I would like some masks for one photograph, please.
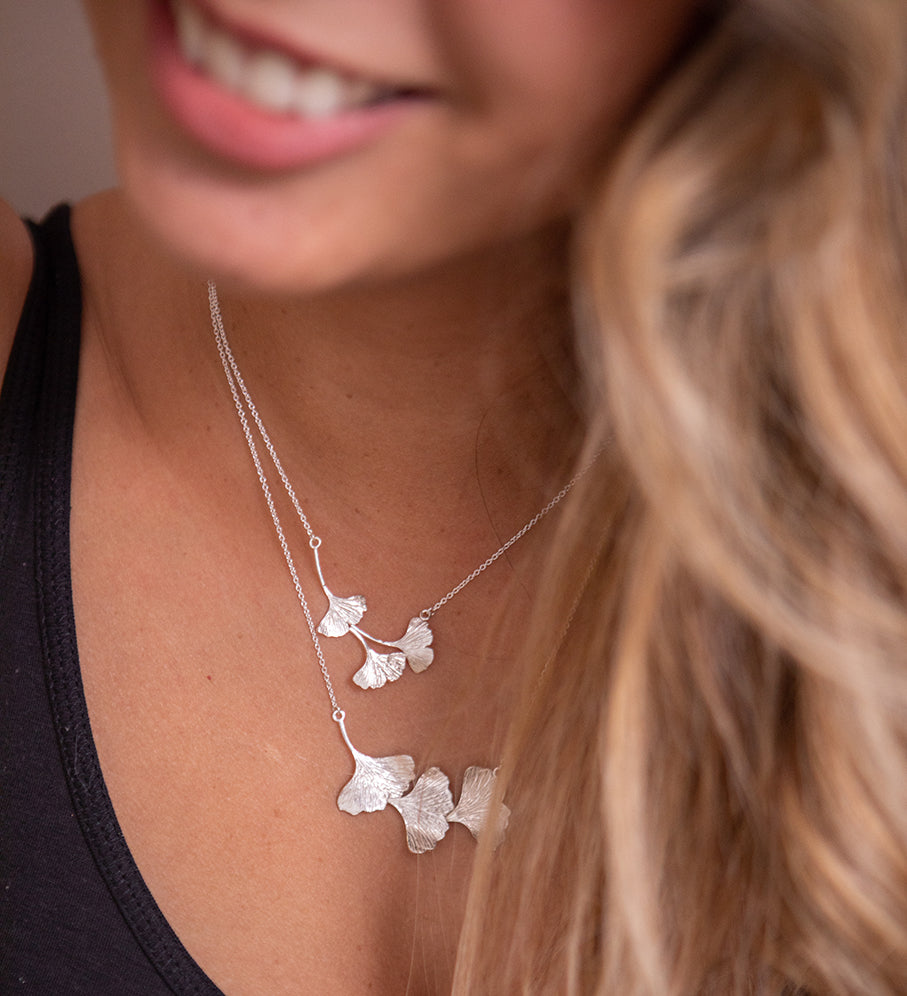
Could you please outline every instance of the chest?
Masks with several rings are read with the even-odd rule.
[[[191,955],[229,996],[299,993],[302,979],[308,991],[448,992],[475,844],[465,827],[453,824],[435,851],[417,856],[406,850],[404,821],[393,807],[353,816],[338,809],[337,794],[354,773],[354,759],[339,732],[305,620],[277,544],[251,493],[247,528],[190,501],[184,483],[167,476],[150,456],[95,459],[88,432],[77,450],[73,495],[73,584],[82,676],[101,767],[124,836],[155,900]],[[421,676],[408,673],[392,687],[366,692],[352,686],[350,654],[323,640],[337,699],[346,712],[346,728],[357,749],[371,756],[410,754],[417,774],[436,764],[449,775],[455,800],[468,765],[495,765],[495,735],[504,708],[497,679],[475,652],[479,636],[452,611],[438,663]],[[243,497],[233,494],[233,512],[244,522]]]

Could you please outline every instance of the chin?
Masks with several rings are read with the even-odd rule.
[[[179,267],[204,279],[211,278],[240,290],[284,296],[321,293],[367,277],[369,268],[365,244],[338,239],[338,234],[287,209],[279,193],[269,188],[217,180],[208,173],[194,173],[188,164],[163,164],[140,154],[121,156],[121,175],[124,198],[141,228]]]
[[[517,241],[530,241],[554,222],[562,224],[567,212],[563,204],[534,205],[528,210],[514,210],[504,198],[472,197],[430,184],[419,185],[420,175],[401,178],[364,170],[355,162],[283,176],[243,171],[204,155],[164,129],[122,130],[118,159],[125,198],[143,229],[189,272],[246,291],[279,296],[308,296],[417,279],[463,262]]]

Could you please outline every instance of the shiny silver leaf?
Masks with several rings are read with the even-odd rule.
[[[361,753],[349,745],[355,762],[355,773],[339,794],[337,802],[339,809],[354,815],[364,812],[373,812],[384,809],[390,797],[397,797],[407,790],[414,777],[415,769],[413,758],[407,755],[401,755],[376,758]]]
[[[465,825],[476,839],[482,831],[488,818],[496,774],[494,770],[482,767],[472,766],[465,770],[462,790],[456,807],[447,817],[450,822],[457,822]],[[497,814],[497,821],[495,847],[501,842],[509,822],[510,814],[509,808],[502,804]]]
[[[412,853],[420,854],[433,849],[445,835],[449,826],[447,817],[454,805],[447,776],[437,767],[432,767],[422,774],[409,794],[400,798],[390,797],[387,801],[400,812],[406,827],[407,846]]]
[[[434,653],[430,648],[433,638],[433,634],[429,626],[428,621],[417,616],[410,620],[405,634],[394,643],[389,645],[395,646],[404,653],[411,668],[417,673],[424,671],[433,661]]]
[[[396,652],[385,654],[379,653],[371,648],[366,648],[366,659],[364,665],[353,675],[353,680],[359,687],[366,689],[381,688],[389,681],[395,681],[402,675],[406,664],[406,658],[403,653]]]
[[[318,632],[329,637],[340,637],[349,632],[350,627],[358,623],[364,614],[367,607],[365,597],[360,595],[341,597],[337,596],[325,589],[329,602],[328,610],[318,625]]]

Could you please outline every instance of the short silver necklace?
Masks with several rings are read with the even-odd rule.
[[[365,650],[365,661],[352,679],[361,689],[379,688],[401,676],[407,664],[416,674],[425,670],[434,660],[433,635],[429,625],[432,616],[500,558],[566,497],[589,466],[582,469],[531,519],[487,559],[437,601],[411,618],[404,635],[391,642],[371,635],[359,626],[367,607],[364,595],[336,596],[325,581],[318,552],[323,542],[312,528],[248,390],[226,336],[215,283],[208,281],[210,315],[218,352],[252,461],[305,619],[332,710],[331,714],[353,759],[356,771],[337,796],[338,808],[353,815],[382,810],[390,803],[404,819],[408,849],[417,854],[433,849],[454,822],[464,824],[476,838],[486,822],[497,770],[474,765],[465,770],[459,801],[454,805],[448,777],[437,767],[430,767],[416,779],[414,759],[408,755],[373,757],[356,750],[346,730],[346,712],[340,707],[325,659],[319,635],[336,638],[352,634]],[[308,538],[321,588],[327,601],[327,610],[316,626],[296,568],[252,430],[253,423]],[[496,840],[504,835],[510,811],[501,803],[494,830]]]

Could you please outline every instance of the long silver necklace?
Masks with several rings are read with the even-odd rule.
[[[437,601],[411,618],[404,634],[391,642],[371,635],[359,626],[367,607],[364,595],[336,596],[325,582],[319,555],[322,540],[312,529],[245,383],[226,336],[215,283],[207,281],[211,321],[220,359],[258,479],[307,625],[332,710],[331,715],[356,765],[353,776],[342,788],[337,799],[338,808],[353,815],[382,810],[390,803],[404,819],[408,849],[417,854],[433,849],[453,823],[462,823],[477,838],[487,820],[496,770],[477,766],[466,768],[459,800],[454,806],[448,777],[437,767],[430,767],[416,779],[414,759],[408,755],[374,757],[360,752],[351,741],[345,725],[346,716],[337,699],[319,637],[355,636],[365,651],[365,661],[352,679],[362,688],[377,688],[400,677],[407,664],[418,674],[433,662],[433,634],[428,624],[433,615],[501,557],[567,496],[587,468],[580,471],[531,519],[487,559]],[[327,608],[317,627],[314,622],[256,445],[251,425],[254,424],[290,501],[306,533]],[[509,809],[501,803],[493,832],[497,840],[503,835],[509,818]]]

